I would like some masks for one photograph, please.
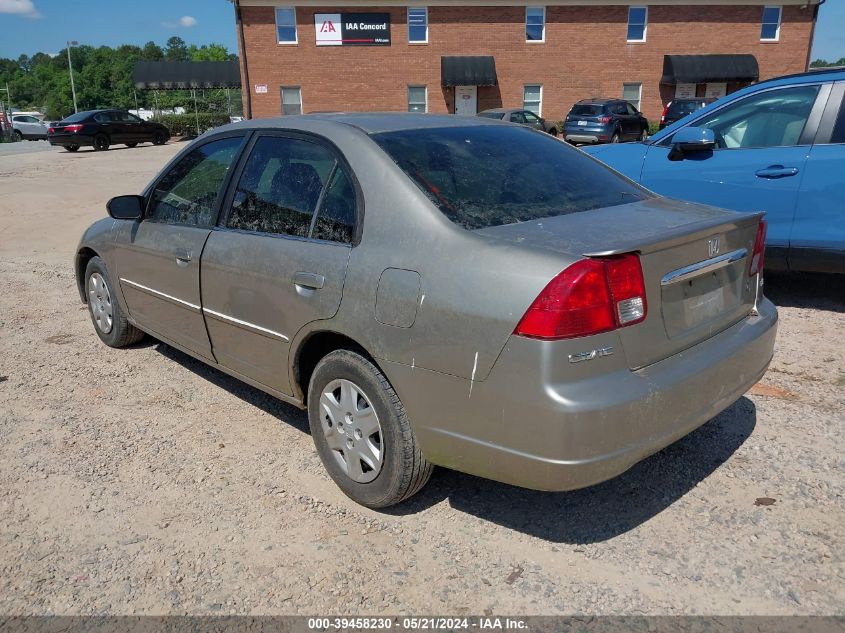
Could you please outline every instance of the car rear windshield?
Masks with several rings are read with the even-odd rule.
[[[670,104],[667,113],[667,115],[679,118],[694,112],[704,106],[703,102],[699,101],[675,101]]]
[[[603,110],[603,106],[594,104],[577,104],[572,109],[570,114],[576,116],[597,116],[601,114]]]
[[[502,119],[504,113],[500,112],[482,112],[477,115],[480,117],[492,119]]]
[[[429,128],[378,133],[371,136],[445,215],[456,224],[470,230],[528,221],[628,203],[651,197],[649,192],[572,147],[550,136],[522,127],[480,126]]]
[[[85,112],[80,112],[69,116],[62,120],[62,122],[71,123],[80,122],[86,120],[91,114],[90,110]]]

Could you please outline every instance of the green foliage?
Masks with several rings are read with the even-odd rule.
[[[197,119],[199,122],[199,129],[200,133],[204,132],[215,127],[229,123],[229,116],[225,113],[219,113],[201,112],[197,114],[191,113],[156,116],[153,120],[166,126],[170,131],[172,136],[189,136],[197,134]]]
[[[833,62],[829,62],[825,60],[819,59],[814,60],[810,65],[810,68],[821,68],[837,66],[845,66],[845,57]]]
[[[164,48],[151,41],[140,47],[132,45],[94,47],[85,45],[70,48],[79,111],[109,107],[131,109],[137,107],[153,109],[182,106],[190,110],[195,109],[191,91],[135,91],[132,76],[135,63],[142,60],[159,61],[168,60],[221,61],[238,59],[221,44],[188,45],[179,37],[171,37]],[[73,107],[67,49],[62,49],[55,57],[40,52],[32,56],[22,55],[16,59],[0,59],[0,86],[5,87],[8,82],[12,105],[23,110],[37,110],[43,112],[49,120],[58,120],[73,113]],[[198,90],[197,95],[197,108],[203,112],[226,113],[231,108],[233,115],[241,112],[241,90]],[[6,92],[0,92],[0,98],[5,100]]]

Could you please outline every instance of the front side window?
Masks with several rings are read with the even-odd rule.
[[[428,43],[428,12],[426,7],[409,7],[407,11],[408,19],[408,41],[411,43]]]
[[[176,164],[156,185],[153,193],[147,218],[151,221],[189,226],[210,227],[214,221],[214,207],[225,177],[242,142],[242,137],[231,137],[207,143],[193,150]]]
[[[532,112],[538,116],[541,116],[542,100],[542,86],[537,84],[530,85],[525,85],[524,88],[523,109]]]
[[[692,125],[713,130],[718,148],[755,148],[789,146],[797,145],[816,99],[819,89],[818,85],[787,88],[767,91],[750,96],[698,120]]]
[[[623,86],[623,93],[622,98],[626,101],[630,102],[637,110],[641,109],[640,105],[642,88],[642,83],[625,83]],[[622,113],[627,115],[627,110]]]
[[[275,12],[277,35],[277,40],[279,44],[293,44],[297,43],[296,11],[294,7],[278,7]]]
[[[778,6],[765,6],[763,9],[760,40],[765,41],[778,41],[780,28],[782,7]]]
[[[284,115],[297,115],[302,114],[301,91],[300,87],[281,87],[282,113]]]
[[[441,212],[457,225],[470,230],[534,220],[633,202],[651,197],[650,193],[575,149],[551,137],[520,126],[481,125],[464,127],[428,128],[378,133],[371,136]]]
[[[526,9],[526,41],[532,41],[541,42],[545,41],[545,6],[528,6]]]
[[[628,15],[627,42],[646,42],[648,8],[644,6],[630,6]]]
[[[408,112],[418,112],[423,113],[427,112],[427,88],[424,86],[408,86]]]
[[[263,137],[256,142],[248,158],[236,189],[226,226],[233,229],[270,234],[322,239],[350,243],[355,225],[356,209],[354,189],[349,178],[331,150],[320,144],[300,139],[277,137]],[[318,203],[320,208],[315,219]]]

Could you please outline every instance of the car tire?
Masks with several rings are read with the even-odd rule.
[[[549,134],[555,137],[558,137],[559,134],[557,129],[556,128],[552,128],[549,130]]]
[[[108,137],[104,134],[97,134],[94,138],[93,142],[94,150],[97,151],[104,151],[108,150],[110,145],[110,141]]]
[[[612,143],[618,143],[622,140],[621,139],[620,135],[618,131],[614,132],[609,142]]]
[[[69,152],[75,152],[79,150],[80,146],[76,145],[66,145],[68,146],[64,146],[64,149]]]
[[[327,354],[315,367],[308,389],[307,401],[310,430],[318,453],[329,475],[346,495],[358,503],[370,508],[384,508],[398,503],[417,493],[429,480],[433,467],[422,454],[401,401],[383,373],[366,357],[352,350],[342,349]]]
[[[155,145],[163,145],[167,143],[168,137],[164,132],[159,131],[154,134],[152,142]]]
[[[124,144],[129,148],[133,148],[137,146],[138,144],[138,142],[130,142],[132,143],[128,143]]]
[[[87,264],[85,274],[85,295],[94,329],[101,341],[110,347],[119,348],[138,342],[144,337],[144,333],[129,322],[121,305],[105,264],[100,257],[94,256]]]
[[[17,142],[21,142],[23,139],[23,135],[19,130],[15,130],[13,134],[14,141]]]
[[[648,133],[648,129],[647,128],[643,128],[638,138],[638,140],[642,142],[647,140],[649,135]]]

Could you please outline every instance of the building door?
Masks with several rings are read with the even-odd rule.
[[[475,116],[477,113],[477,86],[455,86],[455,114],[465,116]]]

